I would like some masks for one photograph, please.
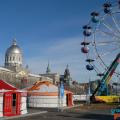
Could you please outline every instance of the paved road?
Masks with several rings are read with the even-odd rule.
[[[49,110],[49,112],[42,114],[30,116],[22,118],[16,118],[11,120],[112,120],[113,118],[113,116],[105,112],[101,113],[100,111],[84,112],[86,111],[82,112],[84,111],[80,112],[81,111],[77,112],[72,111],[60,112],[53,112],[55,111],[51,112]]]

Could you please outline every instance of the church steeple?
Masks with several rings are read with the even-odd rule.
[[[68,63],[67,65],[64,73],[64,79],[69,79],[70,77],[70,72],[68,67]]]
[[[48,61],[48,65],[46,70],[46,74],[49,74],[51,72],[49,63]]]

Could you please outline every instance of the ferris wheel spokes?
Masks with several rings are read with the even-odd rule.
[[[120,33],[120,28],[116,21],[115,17],[113,16],[115,15],[112,15],[112,19],[116,27],[118,32]]]

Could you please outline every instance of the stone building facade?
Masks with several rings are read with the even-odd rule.
[[[38,74],[41,75],[43,77],[47,77],[52,79],[53,80],[53,84],[57,85],[59,83],[60,79],[60,75],[57,73],[52,73],[50,67],[49,63],[48,61],[47,70],[46,68],[46,73],[44,74]]]
[[[40,75],[30,73],[30,72],[27,67],[25,69],[23,66],[23,54],[21,48],[17,45],[16,40],[13,40],[13,42],[11,46],[6,50],[5,57],[5,63],[3,67],[0,67],[0,79],[3,80],[4,80],[9,83],[17,87],[18,88],[24,88],[34,84],[35,82],[39,80],[41,81],[45,80],[49,81],[53,83],[53,78],[48,77],[50,76],[45,76],[38,74]]]

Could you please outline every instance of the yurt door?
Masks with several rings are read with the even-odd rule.
[[[19,115],[20,113],[20,99],[21,101],[20,97],[21,99],[20,93],[5,93],[4,98],[4,116],[8,116]]]
[[[69,93],[67,95],[67,104],[68,106],[72,106],[72,95],[73,94]]]
[[[4,96],[4,110],[3,108],[4,111],[3,112],[4,116],[11,116],[12,112],[12,94],[10,93],[5,93]]]
[[[13,115],[16,115],[16,93],[13,93],[12,96],[12,111]]]
[[[12,114],[15,115],[19,115],[20,113],[20,99],[21,101],[20,97],[21,99],[20,93],[13,93],[12,96]]]

